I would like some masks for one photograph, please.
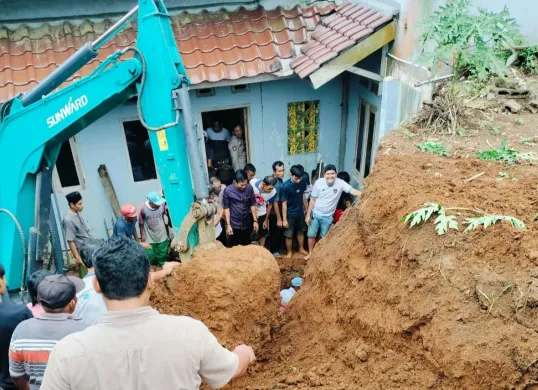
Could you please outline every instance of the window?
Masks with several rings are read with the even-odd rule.
[[[307,102],[288,103],[288,154],[291,155],[305,153],[317,152],[319,145],[319,101],[311,101]]]
[[[197,89],[196,92],[197,97],[205,97],[214,96],[216,92],[215,93],[215,88],[203,88],[201,89]]]
[[[361,171],[362,158],[364,142],[364,124],[366,112],[366,104],[362,101],[359,107],[359,119],[357,131],[358,131],[358,137],[356,155],[355,167],[358,173]]]
[[[124,129],[131,168],[134,181],[139,182],[150,180],[157,179],[157,174],[148,132],[138,120],[137,120],[123,122]]]
[[[73,190],[82,189],[84,184],[84,180],[78,156],[78,151],[75,138],[74,137],[63,143],[60,149],[56,162],[56,164],[53,176],[56,188],[60,188],[68,190]]]
[[[233,93],[249,92],[249,85],[247,84],[238,84],[240,85],[235,85],[231,87]]]
[[[368,129],[368,140],[366,150],[365,166],[364,173],[364,177],[366,177],[370,174],[372,160],[374,141],[375,136],[376,120],[376,113],[374,109],[370,108],[369,114]]]

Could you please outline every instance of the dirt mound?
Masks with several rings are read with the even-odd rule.
[[[233,384],[232,389],[426,389],[535,389],[538,383],[538,223],[531,220],[538,211],[537,167],[517,165],[509,169],[512,179],[498,180],[504,165],[471,159],[439,158],[424,154],[402,155],[393,154],[379,157],[362,199],[318,245],[306,269],[304,286],[291,302],[283,325],[272,342],[264,346],[250,375]],[[474,216],[465,210],[450,211],[458,218],[460,229],[438,237],[432,220],[411,229],[398,222],[401,217],[421,207],[426,202],[437,202],[446,207],[480,209],[490,214],[515,216],[526,223],[527,231],[518,230],[506,222],[464,233],[461,229],[463,218]],[[463,181],[481,172],[486,172],[472,182]]]
[[[221,344],[229,348],[245,343],[256,348],[270,338],[271,329],[279,324],[280,298],[279,294],[280,276],[278,266],[273,256],[265,249],[255,246],[224,248],[217,250],[198,250],[192,260],[186,264],[176,268],[172,276],[157,284],[151,299],[151,305],[162,313],[178,315],[187,315],[200,320],[215,334]]]

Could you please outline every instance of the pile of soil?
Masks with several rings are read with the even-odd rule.
[[[213,333],[221,344],[231,349],[240,344],[250,344],[256,349],[270,338],[271,330],[280,323],[280,299],[279,292],[280,280],[279,267],[273,256],[265,249],[255,246],[213,249],[203,249],[196,251],[191,261],[174,269],[173,274],[157,284],[151,298],[151,305],[163,314],[186,315],[202,321]]]
[[[227,389],[464,389],[538,389],[538,222],[532,221],[538,210],[537,166],[517,164],[509,168],[510,176],[499,177],[499,172],[507,170],[504,164],[480,161],[470,153],[470,157],[438,157],[426,153],[400,154],[398,144],[392,144],[391,153],[379,153],[374,172],[367,180],[367,188],[360,200],[318,244],[304,274],[305,282],[288,307],[282,326],[271,341],[257,351],[258,361],[247,376],[229,385]],[[514,216],[525,222],[527,231],[518,230],[506,222],[464,233],[463,218],[476,216],[464,209],[446,212],[459,218],[460,231],[452,230],[441,236],[436,234],[433,219],[412,229],[398,221],[401,217],[421,207],[426,202],[439,202],[445,207],[480,209],[490,214]],[[486,173],[471,181],[464,181],[480,172]]]

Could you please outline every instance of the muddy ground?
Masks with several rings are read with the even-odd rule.
[[[538,212],[538,166],[527,162],[510,165],[478,160],[475,151],[498,145],[506,137],[512,147],[521,152],[538,151],[529,139],[538,136],[538,116],[488,114],[487,125],[479,118],[460,135],[433,137],[448,149],[450,156],[442,157],[419,151],[415,144],[428,137],[427,133],[401,129],[382,139],[374,170],[366,182],[366,190],[360,200],[317,246],[304,271],[304,286],[291,302],[279,325],[272,330],[271,337],[256,350],[258,361],[249,371],[249,375],[229,385],[225,389],[372,389],[538,389],[538,223],[532,220]],[[398,220],[426,202],[441,203],[457,219],[460,230],[437,235],[433,219],[411,229]],[[525,223],[527,230],[520,230],[505,222],[464,233],[464,219],[477,216],[477,211],[493,215],[514,216]],[[291,262],[281,261],[282,283],[303,272],[302,260],[296,258]],[[477,179],[465,181],[483,172]]]

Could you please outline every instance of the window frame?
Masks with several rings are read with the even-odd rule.
[[[154,158],[154,162],[156,174],[157,177],[155,179],[151,179],[139,181],[135,181],[128,147],[127,142],[126,134],[125,133],[124,122],[128,122],[139,121],[140,123],[140,119],[137,115],[133,117],[121,118],[120,121],[120,129],[122,136],[124,146],[124,150],[126,158],[128,171],[129,171],[132,184],[137,185],[144,185],[148,183],[148,182],[157,181],[160,183],[160,177],[158,167],[155,161],[155,156]],[[149,130],[148,132],[148,140],[149,138]],[[153,153],[153,147],[152,150]]]
[[[80,153],[76,139],[75,135],[68,140],[73,158],[77,175],[80,184],[73,186],[68,186],[66,187],[62,186],[58,171],[55,163],[52,176],[53,183],[54,189],[62,193],[67,194],[71,192],[78,191],[82,191],[86,189],[86,179],[84,171],[81,162]]]

